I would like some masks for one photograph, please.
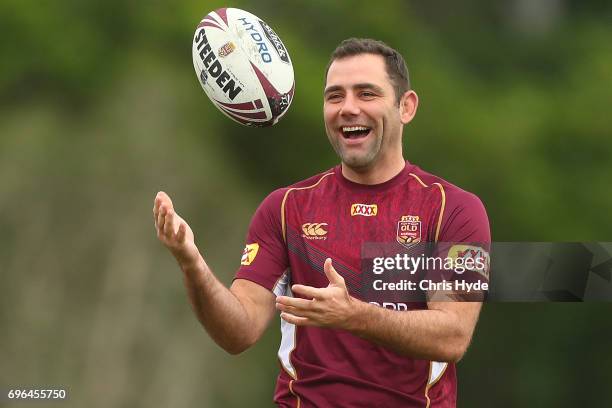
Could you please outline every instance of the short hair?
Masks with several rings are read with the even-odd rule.
[[[405,92],[411,89],[409,78],[408,68],[402,55],[394,49],[381,41],[367,38],[350,38],[341,42],[332,53],[325,72],[326,79],[331,64],[336,60],[362,54],[372,54],[382,56],[385,62],[386,70],[388,76],[394,89],[396,98],[396,103],[399,104],[401,98]]]

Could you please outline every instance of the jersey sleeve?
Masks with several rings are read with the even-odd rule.
[[[438,242],[473,243],[479,243],[489,245],[491,240],[489,222],[485,208],[481,201],[476,195],[463,191],[448,193],[446,207],[443,216]]]
[[[247,234],[245,248],[242,255],[240,267],[235,275],[235,279],[246,279],[254,282],[272,291],[282,278],[288,267],[288,259],[286,247],[282,234],[281,205],[286,189],[279,189],[270,194],[260,205],[252,218]]]
[[[440,233],[435,248],[435,257],[443,259],[453,267],[436,273],[438,280],[461,281],[472,283],[489,284],[490,257],[489,253],[490,249],[491,237],[488,217],[484,206],[478,197],[473,194],[461,190],[450,193],[447,197],[447,204],[440,228]],[[481,293],[475,293],[471,296],[461,290],[454,290],[453,299],[458,300],[482,300]]]

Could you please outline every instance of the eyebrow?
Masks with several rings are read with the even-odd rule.
[[[372,89],[377,92],[380,93],[384,93],[384,90],[380,87],[374,84],[370,83],[360,83],[353,85],[351,88],[359,90],[364,89]],[[327,87],[324,91],[324,95],[343,89],[343,87],[339,85],[334,85]]]

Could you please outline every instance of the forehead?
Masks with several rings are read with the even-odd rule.
[[[385,62],[382,56],[374,54],[361,54],[334,60],[330,66],[327,74],[326,83],[326,87],[334,86],[349,87],[354,84],[365,83],[372,83],[381,87],[391,86],[386,70]]]

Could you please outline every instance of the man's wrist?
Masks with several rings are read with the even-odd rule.
[[[359,334],[364,332],[366,330],[367,322],[369,318],[370,308],[371,305],[355,298],[351,298],[352,302],[351,301],[350,314],[348,319],[347,317],[344,329],[355,334]]]
[[[191,277],[195,275],[201,274],[207,267],[206,263],[202,256],[198,252],[197,256],[185,257],[176,257],[178,263],[181,269],[186,276]]]

